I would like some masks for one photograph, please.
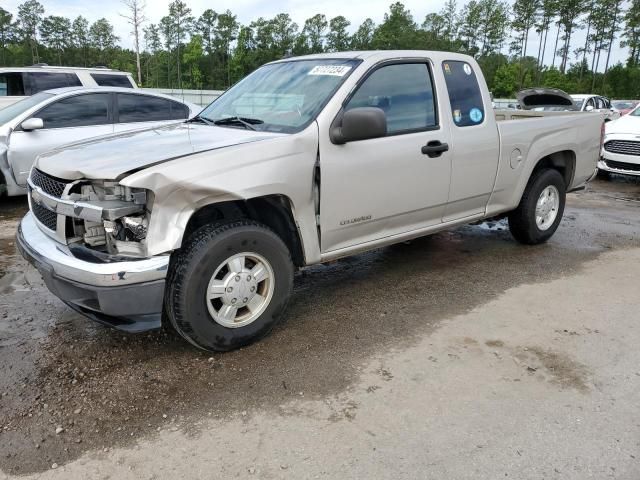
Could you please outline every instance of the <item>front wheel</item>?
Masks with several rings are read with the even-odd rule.
[[[184,338],[197,347],[208,350],[227,351],[249,344],[268,334],[281,317],[291,292],[293,280],[293,266],[289,250],[279,236],[262,224],[247,219],[225,224],[202,227],[191,235],[183,248],[172,261],[165,294],[165,308],[172,325]]]
[[[545,242],[555,233],[561,221],[564,211],[566,196],[566,188],[563,176],[555,169],[545,169],[539,171],[532,176],[525,190],[519,205],[516,209],[509,214],[509,227],[512,235],[519,243],[533,245]]]

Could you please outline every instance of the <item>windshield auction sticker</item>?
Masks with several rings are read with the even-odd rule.
[[[308,75],[320,75],[337,76],[342,77],[351,70],[351,66],[339,65],[323,65],[319,66],[315,66],[309,71]]]

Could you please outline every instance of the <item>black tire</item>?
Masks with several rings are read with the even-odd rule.
[[[289,250],[280,237],[267,227],[251,220],[239,220],[228,223],[204,226],[190,236],[181,250],[175,253],[170,263],[165,294],[165,311],[172,325],[182,337],[198,348],[216,351],[228,351],[250,344],[267,335],[281,318],[292,290],[294,270]],[[209,313],[205,296],[209,282],[217,267],[232,255],[247,251],[261,255],[270,263],[275,277],[273,294],[266,308],[258,318],[248,325],[236,328],[230,328],[217,323]]]
[[[546,242],[556,231],[562,219],[566,198],[566,185],[563,177],[556,169],[543,169],[534,173],[529,181],[517,208],[508,215],[511,235],[520,243],[534,245]],[[540,229],[536,222],[536,204],[544,189],[550,186],[555,186],[559,194],[559,206],[556,217],[550,227],[545,230]]]

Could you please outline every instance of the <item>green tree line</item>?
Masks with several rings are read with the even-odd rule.
[[[146,21],[143,0],[123,0],[123,16],[132,27],[133,49],[123,48],[109,20],[103,17],[92,23],[80,15],[74,19],[48,14],[38,0],[26,0],[12,13],[0,7],[0,66],[22,66],[40,63],[71,66],[106,66],[131,72],[146,87],[224,89],[266,62],[290,55],[369,49],[418,49],[460,52],[474,56],[481,66],[490,88],[496,97],[510,97],[519,89],[532,86],[556,87],[574,93],[594,92],[620,98],[640,98],[640,0],[470,0],[459,6],[455,0],[447,0],[441,11],[429,13],[422,20],[416,19],[402,3],[392,3],[379,25],[369,18],[355,26],[345,16],[328,17],[319,13],[298,24],[285,12],[270,18],[259,18],[243,26],[231,11],[218,12],[209,8],[197,17],[184,1],[174,0],[158,23]],[[623,48],[627,55],[625,63],[612,64],[612,50]]]

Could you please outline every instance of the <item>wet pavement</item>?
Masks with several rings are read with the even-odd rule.
[[[24,199],[0,199],[0,470],[8,474],[36,473],[74,460],[87,452],[101,452],[134,444],[141,439],[151,439],[169,426],[192,436],[199,436],[198,420],[208,416],[223,421],[255,411],[276,411],[293,399],[326,400],[347,391],[361,376],[363,366],[380,355],[409,348],[437,331],[445,320],[469,312],[496,299],[515,286],[543,283],[571,276],[604,253],[640,247],[640,180],[614,176],[610,181],[595,180],[585,191],[570,195],[562,226],[547,245],[526,248],[513,241],[504,222],[492,222],[458,229],[305,270],[297,275],[294,294],[285,320],[268,338],[253,346],[220,356],[196,351],[168,330],[134,336],[125,335],[94,324],[70,310],[46,290],[37,272],[16,253],[13,237],[17,223],[26,210]],[[541,348],[513,354],[533,358],[554,373],[562,386],[582,390],[588,382],[579,365]],[[488,347],[499,350],[505,346],[501,339]],[[349,417],[348,407],[340,415]]]

